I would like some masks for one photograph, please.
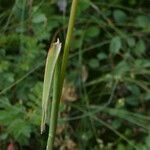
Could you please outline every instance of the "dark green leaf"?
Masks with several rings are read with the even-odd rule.
[[[116,23],[121,24],[122,24],[126,21],[127,17],[127,16],[124,11],[120,10],[116,10],[113,12],[113,16]]]
[[[98,27],[94,26],[93,27],[89,27],[86,31],[86,36],[88,37],[92,37],[90,38],[98,36],[100,31],[100,29]]]

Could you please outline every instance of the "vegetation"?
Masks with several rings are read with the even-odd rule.
[[[54,149],[66,150],[150,150],[150,119],[149,115],[150,95],[150,85],[149,78],[150,74],[149,47],[150,19],[148,6],[149,0],[106,0],[79,0],[76,16],[76,20],[69,52],[69,58],[65,77],[59,110],[58,123],[54,145]],[[42,94],[44,75],[45,62],[50,44],[59,37],[63,50],[68,26],[70,11],[72,1],[60,0],[56,1],[40,0],[0,0],[0,66],[0,149],[5,150],[15,150],[19,149],[24,150],[45,150],[49,131],[49,119],[44,132],[41,136],[40,127],[42,110],[41,106],[42,102]],[[52,97],[52,92],[50,92],[50,100]]]

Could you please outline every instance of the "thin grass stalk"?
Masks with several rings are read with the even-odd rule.
[[[69,49],[71,42],[73,32],[75,21],[76,14],[77,8],[77,4],[78,0],[73,0],[71,8],[70,17],[69,22],[68,29],[65,42],[64,48],[63,59],[61,69],[61,89],[63,84],[63,83],[66,70],[67,62],[68,61]]]
[[[60,100],[59,96],[58,92],[59,94],[59,87],[58,87],[60,80],[60,71],[61,63],[60,59],[61,61],[60,56],[57,61],[57,62],[54,74],[53,92],[52,106],[51,110],[50,119],[50,126],[48,138],[47,144],[47,148],[45,149],[49,150],[52,150],[53,148],[53,147],[55,136],[57,124],[58,112],[59,108],[59,104]]]
[[[65,42],[63,55],[62,64],[61,66],[59,59],[58,61],[58,65],[57,63],[56,68],[54,76],[53,94],[52,106],[51,111],[50,124],[49,135],[47,145],[47,150],[53,150],[54,141],[56,132],[57,122],[59,108],[59,104],[61,96],[62,90],[64,79],[65,74],[66,70],[67,62],[68,61],[69,49],[71,41],[73,31],[75,22],[75,19],[77,7],[77,1],[79,0],[73,0],[72,4],[71,9],[70,15],[68,28]]]

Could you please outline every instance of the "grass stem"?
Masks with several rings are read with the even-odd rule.
[[[56,132],[57,122],[59,108],[59,104],[61,97],[62,89],[65,75],[67,64],[69,52],[69,49],[71,41],[73,31],[75,22],[75,19],[77,7],[77,1],[79,0],[73,0],[72,3],[70,15],[68,27],[65,43],[64,48],[62,61],[62,65],[60,62],[60,58],[58,61],[56,65],[54,76],[53,94],[52,106],[51,110],[50,123],[49,135],[48,139],[47,146],[46,150],[53,150],[54,141]]]

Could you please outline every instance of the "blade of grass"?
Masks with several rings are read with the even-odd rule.
[[[53,148],[55,135],[57,123],[58,113],[59,103],[61,96],[62,90],[66,69],[69,53],[69,49],[71,41],[73,30],[74,28],[75,18],[77,7],[77,1],[79,0],[73,0],[72,3],[70,16],[69,21],[68,29],[66,38],[65,42],[63,55],[62,64],[59,66],[59,62],[57,65],[61,68],[57,71],[58,68],[56,68],[55,79],[54,84],[53,88],[54,87],[52,106],[51,113],[49,135],[47,145],[47,150],[52,150]]]
[[[74,29],[75,19],[77,8],[77,4],[78,0],[73,0],[71,8],[71,10],[69,22],[68,29],[65,42],[64,48],[63,59],[61,69],[61,82],[60,86],[61,84],[61,90],[62,88],[63,83],[66,70],[67,63],[69,54],[69,49],[71,42],[73,30]]]
[[[59,89],[58,85],[59,87],[60,77],[61,61],[61,60],[60,56],[57,61],[55,70],[54,75],[53,91],[52,105],[50,117],[50,122],[49,135],[48,137],[47,148],[45,149],[50,150],[53,148],[53,145],[56,131],[57,123],[58,114],[59,106],[60,99],[59,96],[59,90],[57,89]]]
[[[42,133],[45,127],[45,125],[47,118],[48,104],[49,98],[49,94],[52,86],[52,82],[54,73],[54,71],[58,57],[60,53],[61,48],[61,44],[58,39],[58,41],[57,42],[52,44],[51,48],[49,50],[46,62],[46,64],[44,78],[43,90],[42,101],[42,114],[41,129],[41,133]]]

